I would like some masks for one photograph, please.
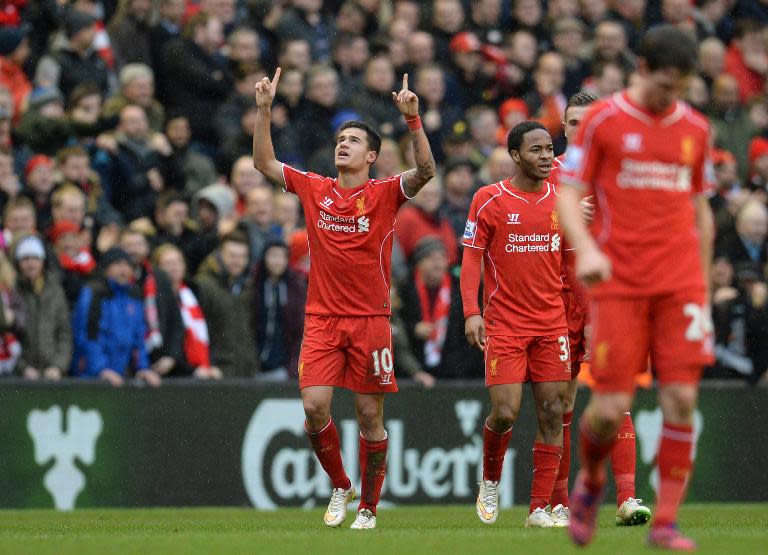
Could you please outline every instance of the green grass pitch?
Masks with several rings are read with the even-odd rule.
[[[485,526],[477,520],[473,505],[405,507],[379,510],[378,529],[371,531],[352,531],[347,528],[353,518],[351,510],[344,528],[327,530],[322,523],[322,510],[285,509],[272,512],[259,512],[247,509],[94,509],[63,513],[44,510],[0,511],[0,554],[113,555],[124,554],[247,554],[307,555],[342,553],[366,555],[387,554],[504,554],[508,553],[557,555],[570,553],[615,554],[647,553],[644,543],[648,527],[618,528],[613,525],[613,508],[605,505],[600,516],[600,529],[594,543],[586,551],[572,547],[564,529],[523,529],[526,507],[503,510],[495,526]],[[682,528],[699,542],[699,553],[755,555],[768,552],[768,504],[701,504],[684,506],[681,513]]]

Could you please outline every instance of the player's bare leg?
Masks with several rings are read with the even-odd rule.
[[[568,387],[568,380],[558,382],[540,382],[532,384],[536,407],[538,427],[533,450],[534,471],[531,489],[531,496],[529,514],[525,522],[525,527],[553,527],[554,523],[546,509],[550,504],[551,493],[556,479],[562,452],[562,428],[564,398]]]
[[[691,456],[694,443],[693,422],[693,413],[697,404],[698,390],[697,385],[684,383],[674,383],[661,386],[659,394],[659,404],[662,410],[664,421],[661,440],[657,456],[659,475],[659,487],[657,499],[656,512],[648,540],[651,546],[680,551],[692,551],[696,549],[695,541],[682,535],[677,528],[677,511],[684,497],[692,466]]]
[[[493,524],[498,516],[499,499],[498,486],[502,471],[504,458],[512,432],[512,428],[518,416],[522,397],[522,384],[502,384],[489,387],[489,392],[491,403],[491,411],[485,423],[483,431],[483,473],[476,505],[476,511],[479,518],[484,524]]]
[[[372,529],[376,527],[376,507],[379,501],[386,470],[387,436],[383,423],[383,414],[384,394],[355,394],[355,410],[360,429],[359,446],[359,463],[361,479],[361,499],[355,522],[351,525],[351,529]]]
[[[622,423],[617,435],[617,441],[610,455],[611,467],[616,485],[617,501],[617,510],[615,520],[617,525],[626,526],[643,525],[650,519],[651,513],[650,509],[642,504],[643,500],[635,497],[636,442],[636,436],[631,414],[627,412],[624,416]]]
[[[341,457],[339,436],[330,414],[331,405],[333,394],[333,386],[310,386],[302,389],[301,393],[306,419],[304,428],[319,461],[331,480],[333,490],[327,510],[324,516],[324,523],[330,527],[340,526],[346,518],[347,504],[355,498],[355,491],[344,469]]]
[[[580,545],[586,545],[592,540],[596,527],[596,520],[606,478],[605,463],[616,441],[617,432],[620,426],[624,413],[628,411],[632,402],[632,393],[612,392],[608,393],[594,392],[586,409],[580,420],[580,454],[582,466],[577,477],[570,499],[570,513],[569,532],[573,541]]]
[[[556,528],[568,526],[569,518],[569,510],[568,485],[570,469],[571,451],[571,433],[573,413],[578,385],[577,379],[573,378],[568,383],[563,402],[562,433],[562,452],[560,463],[551,498],[552,511],[550,515]]]

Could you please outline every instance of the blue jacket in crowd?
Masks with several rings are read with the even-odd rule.
[[[138,370],[149,368],[150,362],[145,346],[145,325],[142,299],[134,286],[123,286],[111,280],[102,280],[83,287],[73,311],[73,332],[75,344],[75,353],[72,371],[73,375],[85,377],[98,377],[102,369],[111,369],[124,376],[128,373],[129,369]]]

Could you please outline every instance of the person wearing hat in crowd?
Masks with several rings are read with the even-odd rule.
[[[48,156],[54,156],[59,149],[67,145],[73,137],[72,128],[65,116],[64,101],[61,91],[55,88],[35,88],[28,98],[28,108],[22,117],[16,129],[15,134],[21,148],[19,156],[21,160],[27,159],[35,154],[44,154]]]
[[[493,84],[493,80],[483,71],[483,62],[482,45],[479,39],[473,32],[463,31],[455,35],[451,40],[449,45],[451,56],[450,64],[451,70],[448,79],[448,92],[447,96],[463,108],[488,102],[488,94]]]
[[[462,158],[470,158],[473,152],[471,138],[469,132],[469,127],[466,121],[462,119],[452,124],[445,137],[442,144],[442,148],[445,159]]]
[[[0,29],[0,84],[8,89],[12,93],[14,106],[13,118],[14,122],[18,122],[25,108],[26,100],[32,90],[32,86],[22,67],[30,53],[26,30],[22,28],[4,27]]]
[[[26,332],[20,336],[21,354],[16,367],[26,379],[36,380],[42,378],[53,380],[59,380],[69,367],[72,355],[72,333],[69,308],[64,292],[55,275],[50,272],[44,242],[36,235],[25,235],[16,242],[12,252],[18,277],[17,282],[17,290],[27,309]]]
[[[75,9],[69,9],[64,16],[63,29],[67,40],[61,48],[50,52],[39,61],[34,80],[38,86],[49,87],[56,87],[61,90],[64,96],[68,97],[75,87],[85,82],[91,82],[97,85],[103,94],[108,94],[110,87],[111,73],[106,63],[93,46],[97,30],[96,25],[97,20],[91,14]]]
[[[236,205],[236,198],[232,188],[220,183],[215,183],[202,189],[193,197],[192,204],[193,217],[198,236],[183,248],[188,263],[190,274],[194,275],[198,270],[202,262],[219,246],[219,237],[234,229],[236,225],[235,209]]]
[[[49,230],[48,235],[59,266],[59,278],[69,305],[73,306],[76,302],[82,288],[96,268],[96,262],[91,252],[87,236],[82,233],[79,225],[71,221],[65,220],[55,221]]]
[[[520,123],[529,119],[529,110],[527,105],[523,99],[519,98],[509,98],[502,103],[498,110],[499,120],[501,124],[497,130],[497,136],[498,144],[504,146],[506,145],[508,135],[510,130]]]
[[[29,198],[35,205],[37,213],[37,224],[40,230],[45,230],[49,226],[52,220],[51,196],[55,183],[55,179],[54,172],[55,164],[54,160],[42,154],[39,154],[32,157],[27,163],[25,167],[25,187],[23,194]]]
[[[482,353],[469,345],[465,338],[460,286],[458,276],[449,271],[449,261],[445,246],[439,238],[427,236],[419,241],[411,258],[412,272],[409,278],[401,288],[402,307],[399,313],[405,324],[412,351],[425,371],[439,380],[448,379],[477,379],[483,376]]]
[[[122,248],[114,247],[103,253],[100,262],[100,277],[83,287],[73,311],[72,322],[75,354],[73,358],[72,374],[78,377],[104,380],[114,386],[121,386],[131,374],[152,386],[160,385],[162,378],[150,368],[150,363],[145,344],[145,325],[143,305],[140,292],[133,285],[135,269],[130,255]]]
[[[463,234],[467,217],[475,189],[476,181],[475,174],[478,168],[470,159],[454,159],[448,161],[445,167],[443,178],[445,193],[440,212],[449,221],[458,242]]]

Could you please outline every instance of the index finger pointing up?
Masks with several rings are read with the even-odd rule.
[[[408,90],[408,75],[406,72],[403,76],[402,88],[405,90]]]
[[[277,67],[275,74],[272,81],[273,86],[276,88],[280,78],[281,72],[281,67]]]

